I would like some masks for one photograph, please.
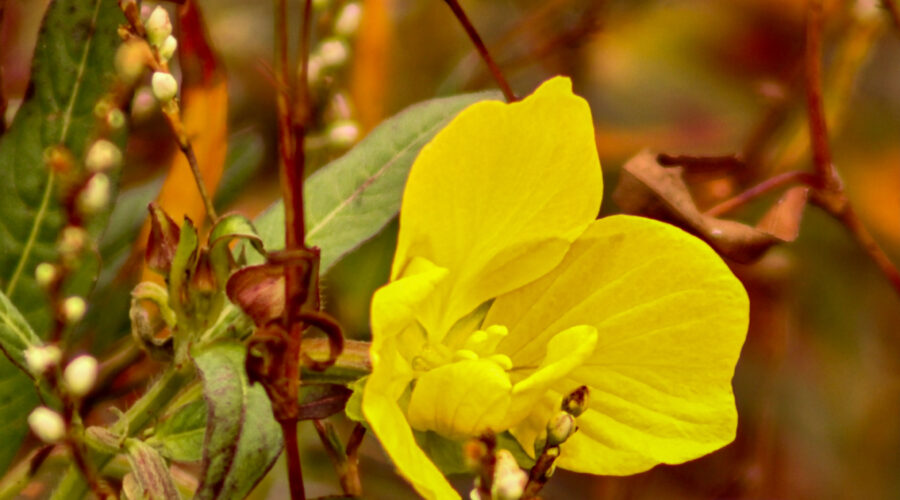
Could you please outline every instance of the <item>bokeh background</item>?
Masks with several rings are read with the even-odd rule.
[[[548,498],[900,498],[900,297],[841,225],[814,208],[808,208],[796,242],[775,247],[753,265],[733,265],[751,295],[751,328],[733,381],[740,418],[737,441],[718,452],[684,465],[662,467],[628,478],[593,477],[559,472],[545,491]],[[689,155],[742,154],[749,167],[719,179],[698,179],[690,186],[703,207],[786,170],[810,168],[803,91],[805,0],[463,0],[463,4],[517,93],[526,94],[551,75],[571,75],[576,92],[591,102],[606,188],[603,213],[620,213],[611,196],[622,164],[642,150]],[[493,81],[444,2],[437,0],[360,0],[360,26],[334,39],[334,15],[350,1],[316,1],[319,20],[315,32],[318,55],[337,61],[313,83],[319,111],[310,145],[312,168],[327,164],[387,117],[416,102],[436,96],[493,88]],[[825,97],[835,162],[859,214],[895,262],[900,261],[900,28],[877,1],[825,1]],[[265,1],[199,0],[211,39],[227,76],[229,141],[224,184],[217,195],[219,204],[254,216],[280,196],[276,165],[274,87],[271,75],[272,5]],[[326,304],[353,338],[368,338],[368,302],[374,289],[385,282],[394,247],[395,223],[339,263],[325,278]],[[0,42],[4,93],[12,99],[8,119],[27,89],[30,56],[46,0],[7,0]],[[153,190],[175,150],[158,112],[135,101],[124,187]],[[397,477],[372,438],[363,447],[363,482],[368,498],[415,498],[411,489]],[[317,450],[313,427],[302,427],[311,497],[339,492],[328,457]],[[286,498],[284,465],[278,464],[254,493],[254,498]],[[112,319],[93,337],[97,350],[114,344],[128,326]],[[728,216],[753,224],[775,198],[768,197]],[[291,22],[299,20],[299,2],[291,3]],[[465,492],[470,477],[457,482]]]

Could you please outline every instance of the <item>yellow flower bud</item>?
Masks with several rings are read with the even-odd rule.
[[[558,446],[564,442],[574,433],[577,428],[575,424],[575,420],[572,415],[564,411],[560,411],[550,419],[547,425],[547,444],[553,447]]]
[[[172,25],[167,11],[162,6],[157,6],[152,12],[145,23],[145,27],[148,41],[155,46],[159,46],[172,32]]]
[[[41,288],[46,289],[54,283],[58,277],[58,270],[52,263],[45,262],[38,264],[35,269],[35,278],[37,283]]]
[[[174,77],[169,73],[158,71],[153,74],[151,81],[151,88],[156,99],[162,103],[166,103],[172,100],[177,95],[178,89],[178,84]]]
[[[83,319],[87,308],[86,303],[83,298],[76,296],[72,296],[65,299],[62,304],[62,313],[66,323],[70,324],[75,323]]]
[[[64,381],[67,388],[71,394],[77,397],[82,397],[88,394],[95,384],[98,372],[98,363],[96,359],[89,355],[81,355],[69,362],[64,371],[63,376]]]
[[[101,172],[120,166],[122,159],[122,153],[116,145],[109,141],[104,139],[99,139],[92,144],[86,156],[85,165],[90,172]]]
[[[36,376],[40,376],[54,366],[58,364],[61,358],[62,354],[59,348],[54,345],[47,345],[45,346],[30,346],[24,352],[25,360],[29,370]]]
[[[110,197],[111,183],[108,176],[102,173],[95,173],[88,181],[79,194],[78,202],[78,206],[84,215],[93,215],[105,209],[109,205]]]
[[[65,435],[66,431],[64,422],[61,416],[54,411],[44,406],[41,406],[34,409],[28,417],[28,423],[33,433],[44,442],[51,444],[60,441]]]
[[[159,57],[165,61],[168,61],[174,54],[177,49],[178,44],[177,40],[174,36],[170,35],[162,41],[162,42],[158,49]]]

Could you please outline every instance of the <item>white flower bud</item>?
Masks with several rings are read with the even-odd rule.
[[[55,443],[61,440],[65,435],[66,431],[64,422],[61,416],[54,411],[44,406],[41,406],[34,409],[28,417],[28,423],[33,433],[43,441],[49,444]]]
[[[136,122],[140,122],[145,121],[151,117],[158,108],[153,92],[148,86],[142,86],[136,91],[131,103],[131,117]]]
[[[77,397],[82,397],[88,394],[93,387],[96,381],[98,372],[98,362],[94,357],[87,355],[82,355],[73,359],[66,367],[63,374],[63,379],[67,388],[71,394]]]
[[[79,194],[78,201],[78,208],[86,215],[93,215],[103,210],[108,206],[110,199],[111,182],[106,174],[100,173],[95,173],[88,181]]]
[[[109,141],[104,139],[99,139],[92,144],[86,156],[85,165],[90,172],[101,172],[120,166],[122,159],[122,153],[116,145]]]
[[[360,4],[356,2],[351,2],[344,6],[338,14],[334,26],[334,30],[335,34],[346,37],[350,37],[356,33],[361,22],[362,16],[362,8]]]
[[[178,44],[177,40],[174,36],[170,35],[164,39],[158,49],[159,56],[162,60],[167,61],[171,59],[177,49]]]
[[[172,32],[172,25],[167,11],[162,6],[157,6],[151,13],[149,17],[145,23],[145,27],[148,41],[155,46],[159,46]]]
[[[339,66],[345,63],[349,54],[349,50],[345,41],[335,38],[331,38],[323,41],[319,46],[317,52],[323,67],[328,67]]]
[[[62,354],[59,348],[54,345],[48,345],[44,346],[30,346],[24,352],[25,361],[28,368],[34,375],[39,376],[58,364],[61,358]]]
[[[553,447],[558,446],[567,440],[576,430],[575,419],[572,415],[564,411],[560,411],[553,416],[549,421],[547,425],[547,444]]]
[[[48,262],[44,262],[37,265],[35,269],[35,278],[37,283],[41,288],[46,289],[52,285],[56,280],[58,276],[58,272],[56,266]]]
[[[528,476],[518,465],[515,459],[508,450],[500,449],[495,454],[496,461],[491,495],[492,499],[501,500],[518,500],[522,495],[528,480]]]
[[[178,84],[174,77],[169,73],[157,71],[153,75],[151,81],[151,85],[154,96],[162,103],[166,103],[172,100],[177,95],[178,89]]]
[[[66,323],[70,324],[75,323],[83,319],[87,308],[86,303],[83,298],[76,296],[72,296],[65,299],[62,304],[62,313]]]
[[[329,140],[335,145],[339,147],[348,147],[354,144],[359,136],[359,128],[357,124],[351,120],[338,120],[329,127],[327,132]]]

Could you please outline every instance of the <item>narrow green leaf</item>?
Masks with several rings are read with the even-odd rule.
[[[207,409],[207,425],[204,440],[201,479],[195,499],[220,499],[243,498],[265,474],[281,452],[282,440],[280,427],[272,415],[271,405],[262,386],[249,384],[244,367],[246,347],[238,342],[221,342],[193,350],[192,355],[201,377]]]
[[[0,471],[8,470],[13,459],[17,453],[21,442],[29,432],[26,419],[28,415],[38,404],[38,397],[31,380],[20,370],[11,363],[4,359],[0,359],[0,423],[0,444]]]
[[[24,352],[28,347],[42,344],[41,340],[34,332],[18,310],[7,297],[0,291],[0,347],[8,359],[26,373],[28,373],[25,365]]]
[[[464,108],[476,102],[501,97],[495,92],[483,92],[429,100],[410,107],[382,123],[348,153],[317,171],[306,180],[304,187],[307,242],[321,249],[321,272],[325,272],[339,259],[379,232],[398,212],[408,171],[421,148],[457,114]],[[256,220],[256,227],[268,250],[284,248],[284,205],[280,200]],[[262,259],[253,257],[249,263],[258,263]]]

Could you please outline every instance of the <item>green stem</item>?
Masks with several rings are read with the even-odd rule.
[[[163,409],[193,378],[194,371],[192,365],[179,369],[173,365],[168,368],[163,374],[134,405],[130,407],[110,429],[114,434],[121,435],[134,436],[143,429],[149,421],[159,415]],[[50,500],[64,500],[74,498],[84,498],[89,488],[78,468],[74,466],[69,467]],[[108,454],[97,454],[91,456],[99,471],[114,457]]]

